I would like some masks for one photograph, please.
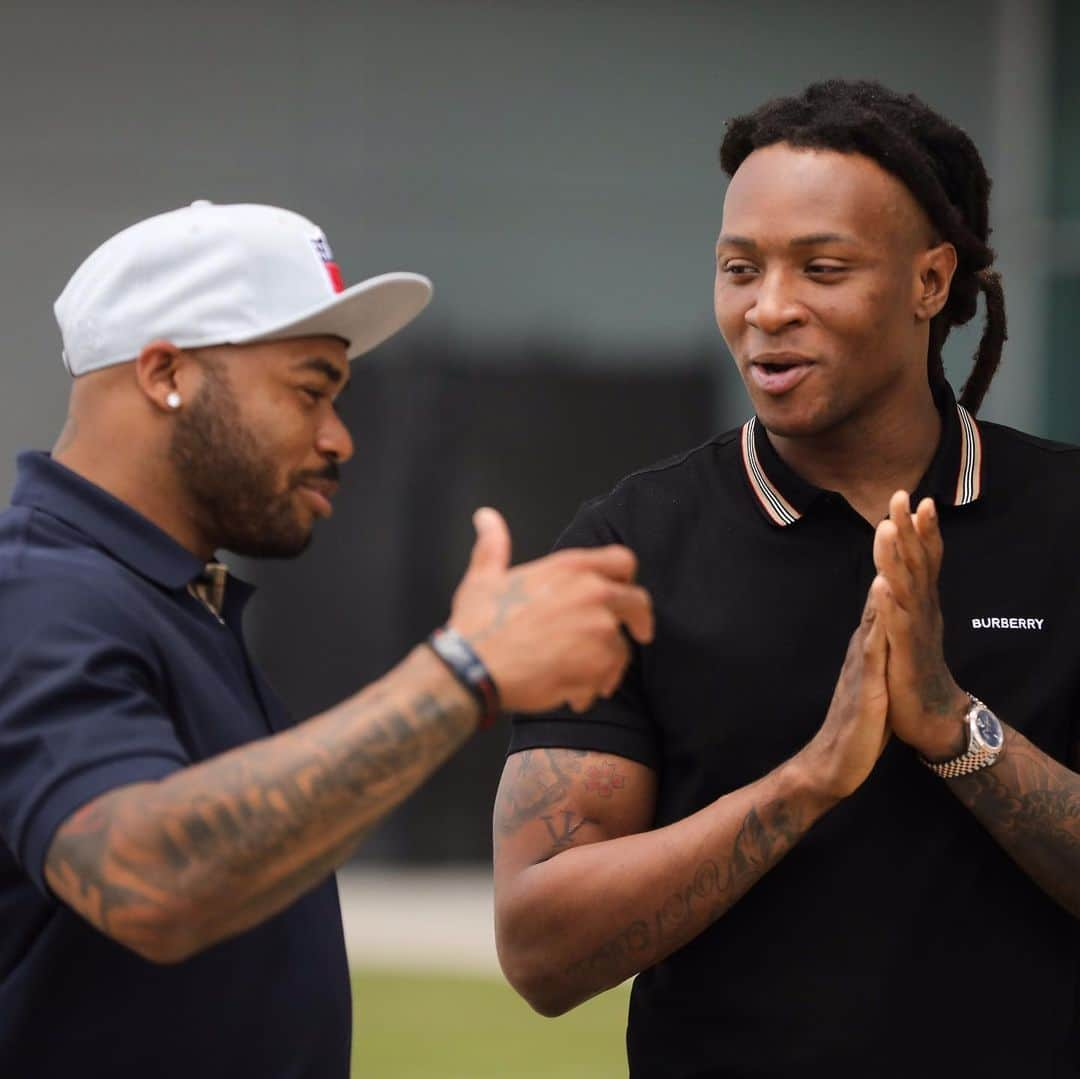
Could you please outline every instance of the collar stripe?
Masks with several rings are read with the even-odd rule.
[[[962,406],[957,403],[957,407],[961,428],[961,456],[954,505],[965,505],[978,499],[981,492],[982,448],[978,428],[971,414]]]
[[[753,490],[766,513],[775,524],[782,526],[790,525],[802,516],[779,492],[768,479],[760,463],[754,442],[754,432],[758,420],[753,417],[743,425],[741,441],[743,460],[747,475]]]
[[[753,417],[742,426],[741,445],[743,461],[749,483],[765,513],[774,524],[784,526],[792,524],[802,516],[768,479],[756,450],[755,437],[757,418]],[[961,433],[960,462],[953,505],[965,505],[977,500],[981,493],[982,453],[981,437],[976,422],[966,408],[956,404]]]

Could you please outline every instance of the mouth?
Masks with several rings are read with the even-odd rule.
[[[814,366],[813,362],[806,357],[795,354],[763,354],[753,359],[749,366],[749,374],[755,385],[771,395],[778,396],[788,393],[806,377]]]
[[[332,499],[337,490],[337,484],[330,481],[309,480],[298,485],[297,489],[305,499],[317,515],[323,517],[330,517],[333,512]]]

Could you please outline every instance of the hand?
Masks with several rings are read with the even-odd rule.
[[[889,645],[888,671],[889,721],[896,735],[930,760],[947,760],[965,751],[967,742],[963,720],[970,703],[968,695],[958,686],[946,664],[943,652],[943,620],[940,607],[938,583],[943,553],[943,543],[932,499],[924,498],[912,515],[908,493],[898,490],[890,501],[888,518],[879,524],[875,535],[874,558],[878,572],[888,584],[879,606]]]
[[[621,681],[631,655],[623,626],[638,643],[651,642],[654,628],[651,600],[647,591],[633,583],[637,567],[634,553],[622,546],[563,550],[533,562],[510,569],[511,538],[504,519],[495,511],[485,507],[474,515],[477,537],[469,567],[453,597],[450,625],[470,641],[495,680],[503,707],[510,710],[541,711],[567,703],[576,711],[585,711],[598,696],[611,696]]]
[[[838,800],[848,796],[866,780],[887,744],[890,734],[886,720],[889,704],[886,680],[887,642],[878,607],[886,589],[885,582],[878,576],[871,585],[860,623],[851,638],[825,721],[815,736],[796,758],[808,771],[812,782],[829,800]]]

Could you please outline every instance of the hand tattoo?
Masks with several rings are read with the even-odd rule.
[[[495,598],[495,611],[491,622],[484,628],[472,635],[472,639],[477,642],[482,641],[501,628],[505,623],[510,611],[515,607],[526,603],[529,597],[525,590],[524,582],[518,577],[511,577],[505,587]]]

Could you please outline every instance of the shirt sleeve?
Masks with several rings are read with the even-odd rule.
[[[587,712],[579,714],[567,707],[540,714],[517,714],[513,716],[508,754],[535,748],[568,748],[592,750],[622,756],[659,771],[660,755],[656,728],[650,714],[643,682],[641,646],[631,641],[632,657],[623,681],[611,698],[599,698]],[[598,502],[591,502],[582,508],[556,542],[554,550],[572,547],[592,547],[615,543],[630,545],[605,518]]]
[[[102,589],[81,581],[44,580],[20,577],[0,582],[0,836],[31,879],[47,894],[43,863],[56,829],[78,808],[111,789],[137,782],[157,780],[190,763],[167,712],[160,678],[156,674],[149,632]]]

